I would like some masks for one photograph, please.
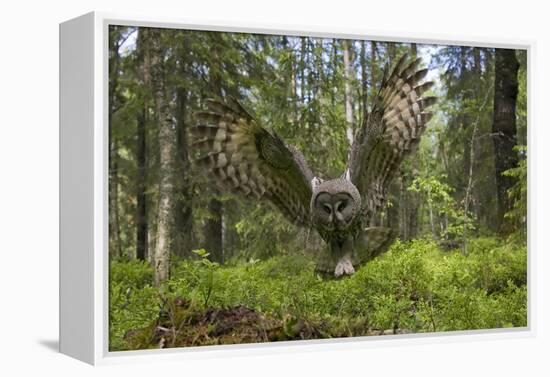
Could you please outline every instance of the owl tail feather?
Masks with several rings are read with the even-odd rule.
[[[387,250],[395,238],[395,233],[391,228],[383,227],[370,227],[365,229],[361,235],[355,240],[353,248],[352,264],[356,268],[365,263],[375,258]],[[331,279],[335,278],[334,274],[335,268],[341,256],[333,253],[327,247],[325,251],[319,254],[315,270],[318,275],[326,279]]]

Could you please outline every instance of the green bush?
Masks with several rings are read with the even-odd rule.
[[[159,293],[157,289],[151,286],[153,278],[153,268],[146,262],[134,260],[126,262],[118,261],[111,261],[109,275],[110,275],[109,288],[109,344],[110,350],[119,350],[126,349],[126,345],[123,339],[128,331],[143,327],[150,323],[153,318],[158,315],[159,303]]]
[[[133,260],[129,261],[111,261],[109,267],[109,273],[110,281],[120,284],[135,287],[143,287],[152,284],[154,271],[148,262],[137,260]]]
[[[160,297],[184,297],[199,308],[227,308],[241,305],[289,323],[321,323],[324,337],[367,335],[381,331],[426,332],[525,326],[527,301],[526,274],[527,255],[525,246],[503,243],[487,237],[470,242],[468,255],[463,255],[460,251],[442,252],[434,241],[416,240],[405,243],[396,241],[387,253],[360,268],[350,277],[337,280],[324,280],[314,272],[314,261],[305,256],[297,255],[280,256],[261,261],[238,262],[231,266],[222,266],[209,262],[203,254],[194,259],[179,261],[172,267],[172,277],[159,291],[149,285],[152,272],[148,266],[133,262],[112,265],[111,305],[112,347],[125,348],[122,337],[127,330],[145,326],[158,316]]]

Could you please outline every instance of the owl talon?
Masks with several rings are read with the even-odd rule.
[[[350,260],[348,259],[344,259],[339,261],[335,269],[334,273],[336,277],[339,277],[343,275],[349,275],[354,274],[355,270]]]

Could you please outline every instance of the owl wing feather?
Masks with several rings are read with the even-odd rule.
[[[272,202],[290,221],[298,225],[306,226],[310,224],[310,213],[309,209],[312,191],[311,182],[313,175],[303,156],[296,148],[286,145],[278,135],[261,127],[243,106],[233,98],[229,98],[227,103],[211,99],[207,100],[207,110],[196,113],[199,124],[191,129],[191,134],[194,140],[192,145],[203,153],[196,161],[222,190],[234,192],[246,197],[260,199],[265,198]]]
[[[368,219],[383,207],[385,201],[387,188],[402,161],[418,144],[427,122],[431,119],[432,115],[427,109],[436,102],[436,97],[424,97],[420,96],[433,86],[433,82],[420,83],[427,74],[427,69],[418,69],[420,57],[409,62],[405,53],[398,61],[389,75],[386,66],[380,88],[375,98],[371,112],[366,116],[362,126],[359,130],[353,144],[347,170],[349,177],[361,193],[363,212]]]

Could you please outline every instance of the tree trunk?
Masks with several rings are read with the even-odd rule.
[[[109,247],[109,252],[112,258],[116,258],[122,256],[122,248],[120,235],[119,206],[118,195],[119,190],[118,153],[118,144],[117,140],[113,135],[113,114],[117,111],[119,104],[117,93],[118,87],[118,69],[120,60],[119,49],[119,44],[120,34],[117,27],[111,31],[109,38],[109,49],[112,53],[109,58],[109,111],[108,115],[109,149]]]
[[[458,125],[462,128],[464,136],[463,139],[462,168],[461,189],[459,193],[464,200],[470,165],[470,151],[471,129],[472,117],[470,111],[463,111],[458,116]],[[460,74],[463,80],[466,80],[472,73],[468,70],[467,61],[468,47],[461,46],[460,49]],[[474,92],[472,87],[468,86],[461,91],[461,101],[470,101],[479,94],[478,90]]]
[[[109,144],[110,145],[109,156],[109,235],[110,233],[109,242],[109,247],[110,255],[114,258],[121,257],[122,255],[121,230],[120,232],[119,195],[118,158],[118,144],[116,140],[111,140]]]
[[[141,100],[141,109],[138,114],[137,125],[136,152],[137,169],[136,184],[136,258],[142,260],[146,260],[148,256],[148,239],[147,198],[146,194],[147,188],[147,125],[149,109],[149,99],[146,93]],[[145,88],[150,88],[151,82],[150,76],[151,64],[151,58],[149,29],[143,28],[138,31],[137,47],[140,64],[140,80]]]
[[[411,54],[412,58],[416,58],[418,53],[417,52],[417,44],[415,43],[411,43]]]
[[[206,221],[204,230],[205,240],[205,248],[210,254],[210,260],[223,264],[223,203],[214,196],[208,203],[209,218]],[[212,57],[212,75],[210,78],[211,92],[221,97],[223,96],[222,84],[223,80],[221,76],[222,68],[220,65],[221,61],[222,38],[220,34],[215,34],[211,37],[213,42],[211,51]]]
[[[430,228],[432,235],[433,238],[437,240],[438,236],[435,230],[434,218],[434,214],[432,201],[430,192],[428,192],[428,201],[427,199],[429,211]]]
[[[467,132],[465,132],[464,149],[464,172],[466,180],[466,186],[463,200],[464,206],[464,213],[467,217],[471,210],[470,208],[471,204],[474,200],[474,172],[477,160],[476,155],[476,141],[478,137],[478,132],[481,115],[485,108],[487,102],[489,98],[490,92],[488,92],[477,113],[475,121],[472,121],[472,112],[463,118],[463,129],[471,128],[471,135],[469,138]],[[481,94],[481,70],[479,48],[473,48],[474,65],[472,73],[475,81],[473,84],[473,94],[465,95],[465,99],[475,99],[475,96]],[[468,229],[464,227],[462,239],[462,253],[466,256],[468,247]],[[467,68],[465,63],[466,57],[466,47],[461,47],[462,59],[462,67],[463,73]]]
[[[406,214],[406,226],[407,230],[405,239],[408,240],[416,238],[418,234],[418,221],[420,201],[419,193],[407,190],[412,180],[418,176],[419,170],[419,158],[417,154],[411,159],[412,165],[412,176],[409,180],[405,179],[405,188],[404,186],[406,202],[405,205],[407,209]],[[416,43],[411,43],[411,54],[412,58],[416,58],[418,54]]]
[[[406,178],[405,174],[401,174],[398,178],[399,186],[399,203],[398,207],[399,211],[399,218],[400,238],[403,240],[409,240],[408,223],[409,216],[408,209],[409,211],[408,201],[409,197],[407,196],[406,187]]]
[[[514,149],[517,143],[516,128],[516,103],[518,91],[518,83],[517,76],[519,65],[514,50],[508,49],[496,49],[495,56],[495,81],[493,123],[492,129],[495,152],[495,166],[497,190],[497,225],[500,232],[504,234],[509,232],[504,222],[504,214],[509,211],[511,203],[508,197],[507,192],[514,183],[513,177],[504,176],[503,172],[516,166],[518,162],[518,157]]]
[[[338,44],[337,39],[332,39],[331,50],[331,67],[329,70],[333,72],[332,76],[331,74],[331,87],[336,87],[336,82],[337,76],[333,73],[337,70],[338,64],[338,52],[337,54],[338,48],[337,49]],[[335,92],[334,90],[330,90],[331,106],[335,106]]]
[[[300,65],[300,94],[301,104],[303,105],[305,102],[305,90],[306,84],[305,69],[306,61],[305,63],[306,53],[306,39],[305,37],[301,37],[301,44]]]
[[[350,147],[353,143],[354,139],[353,114],[353,110],[351,90],[352,82],[354,76],[353,69],[351,65],[350,52],[349,40],[343,40],[342,43],[344,66],[344,83],[345,105],[346,127],[346,136],[348,140]]]
[[[292,45],[289,48],[289,53],[291,61],[290,64],[291,73],[290,84],[290,95],[292,110],[292,125],[297,126],[299,118],[298,111],[298,103],[297,86],[298,79],[296,59],[294,51]]]
[[[188,104],[188,95],[186,87],[180,86],[176,92],[176,138],[176,162],[177,160],[176,168],[178,185],[175,189],[174,222],[174,239],[173,252],[180,257],[185,257],[189,256],[192,248],[193,236],[193,219],[192,200],[193,196],[190,173],[191,167],[189,156],[186,116],[186,111]],[[180,66],[179,75],[183,78],[186,74],[186,69],[187,49],[184,45],[179,52]]]
[[[363,117],[366,117],[368,110],[368,74],[367,70],[366,41],[362,39],[361,44],[360,62],[361,68],[361,104],[362,106],[361,113]]]
[[[388,42],[387,46],[387,50],[389,62],[390,66],[391,65],[394,63],[396,56],[396,44],[393,42]]]
[[[147,139],[146,126],[147,112],[145,108],[138,116],[137,125],[137,146],[136,150],[137,158],[137,168],[136,219],[136,258],[142,260],[146,260],[148,256],[148,237],[147,198],[146,194],[147,184]]]
[[[315,129],[314,127],[316,133],[321,125],[322,125],[327,123],[323,111],[321,111],[323,97],[324,93],[323,91],[325,80],[324,64],[323,60],[324,50],[323,40],[319,39],[316,43],[314,43],[316,79],[314,84],[313,97],[314,110],[313,115],[315,117],[314,121],[316,124]]]
[[[154,256],[155,283],[156,287],[169,278],[170,264],[171,235],[170,231],[173,219],[173,178],[175,143],[176,138],[174,122],[170,112],[165,84],[164,57],[164,48],[162,44],[160,31],[152,28],[151,33],[152,55],[152,63],[151,76],[154,96],[155,110],[155,121],[159,128],[159,148],[160,152],[159,161],[158,216],[158,226],[156,244]]]
[[[474,72],[481,78],[482,71],[481,68],[481,50],[479,47],[475,47],[473,48],[474,64]]]
[[[371,104],[374,103],[374,99],[376,95],[378,86],[376,82],[376,76],[377,48],[377,44],[375,41],[371,41],[371,89],[371,95],[370,93],[371,99]]]
[[[205,228],[205,248],[210,254],[210,259],[215,262],[222,263],[224,262],[223,251],[223,218],[222,214],[223,208],[222,202],[216,199],[212,199],[209,203],[208,208],[211,217],[207,220]]]
[[[464,199],[464,213],[467,217],[470,210],[470,205],[473,187],[474,165],[476,149],[476,140],[478,136],[478,132],[481,116],[484,112],[487,104],[490,97],[490,91],[488,91],[477,113],[477,116],[472,125],[473,128],[470,140],[469,158],[470,164],[467,176],[467,182],[466,191]],[[464,227],[462,245],[462,249],[464,255],[467,251],[467,241],[468,231],[466,227]]]

